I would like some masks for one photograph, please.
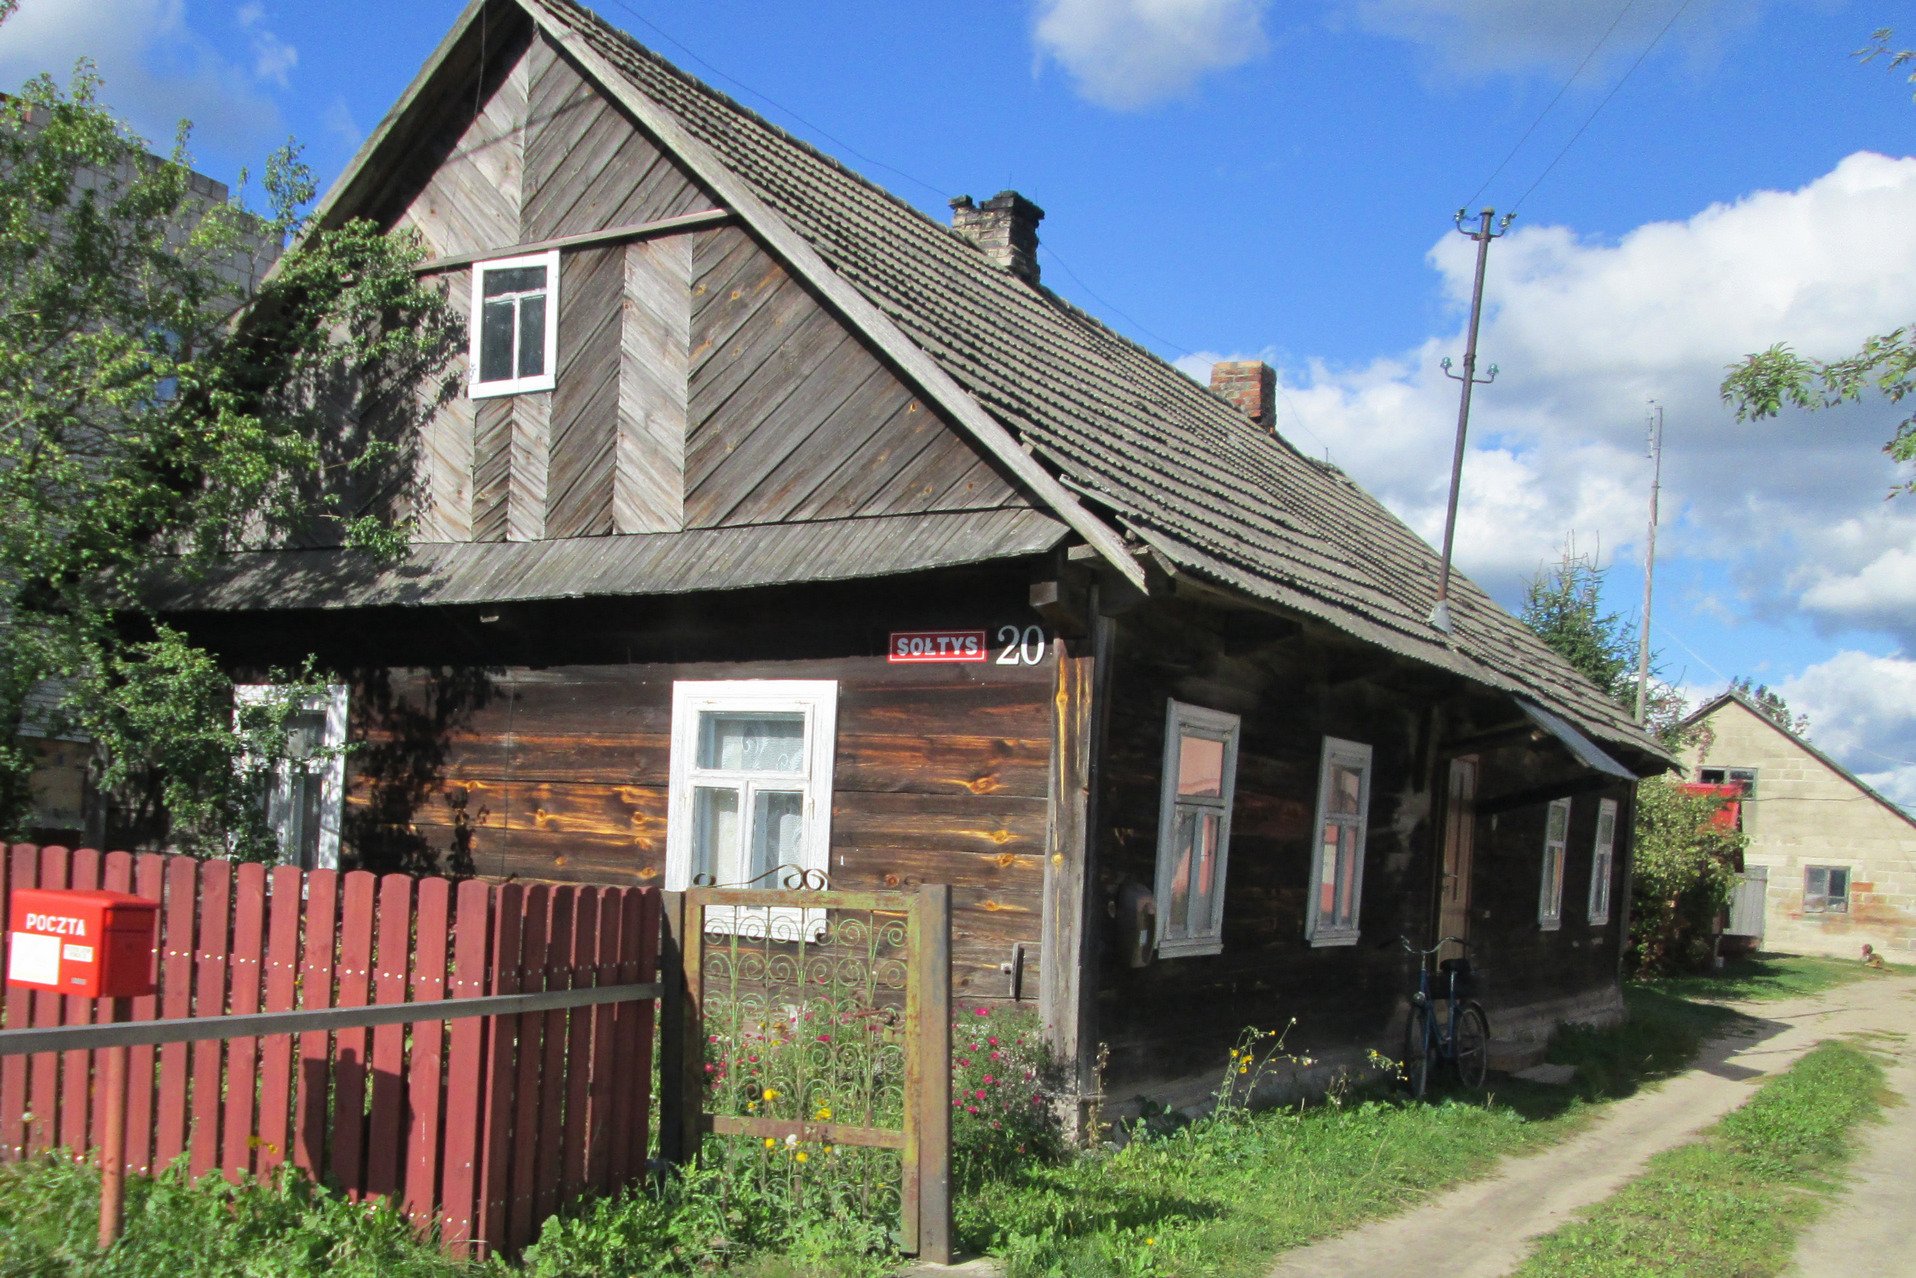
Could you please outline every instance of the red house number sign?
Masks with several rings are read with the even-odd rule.
[[[959,630],[891,632],[887,660],[892,663],[982,662],[992,659],[992,650],[1001,647],[994,664],[1007,665],[1038,665],[1044,660],[1048,644],[1043,629],[1037,626],[1004,626],[999,628],[998,643],[988,644],[986,630]]]

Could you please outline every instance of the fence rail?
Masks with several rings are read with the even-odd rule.
[[[264,866],[170,856],[16,845],[0,861],[0,901],[15,887],[108,888],[161,901],[157,994],[133,1001],[131,1023],[96,1026],[93,1000],[22,990],[0,991],[0,1025],[31,1053],[0,1051],[0,1161],[59,1146],[81,1152],[101,1145],[105,1117],[94,1091],[109,1041],[131,1042],[126,1123],[129,1168],[144,1172],[184,1159],[189,1175],[268,1176],[287,1160],[360,1196],[388,1195],[457,1250],[518,1249],[565,1200],[635,1181],[645,1171],[660,901],[655,889],[492,884]]]

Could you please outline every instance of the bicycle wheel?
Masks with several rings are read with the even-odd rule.
[[[1409,1008],[1403,1059],[1404,1082],[1413,1098],[1423,1098],[1427,1088],[1432,1048],[1432,1036],[1430,1032],[1430,1010],[1426,1005],[1414,1004]]]
[[[1472,1002],[1464,1005],[1457,1014],[1454,1038],[1455,1064],[1459,1078],[1465,1087],[1474,1089],[1482,1087],[1487,1072],[1489,1051],[1489,1031],[1487,1017],[1480,1005]]]

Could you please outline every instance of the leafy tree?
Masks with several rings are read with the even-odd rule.
[[[1634,714],[1637,700],[1636,666],[1638,647],[1637,628],[1618,613],[1604,609],[1602,593],[1608,569],[1599,565],[1594,554],[1579,554],[1571,541],[1557,562],[1543,567],[1527,584],[1520,620],[1616,703]],[[1653,657],[1646,721],[1651,731],[1671,741],[1687,708],[1682,695],[1661,679]]]
[[[198,852],[277,853],[255,797],[284,752],[284,705],[233,709],[232,682],[215,660],[141,606],[140,589],[156,574],[194,574],[217,555],[299,533],[391,556],[405,544],[406,427],[447,391],[439,379],[460,335],[441,295],[416,280],[421,243],[362,222],[317,229],[300,213],[315,191],[294,143],[273,154],[263,171],[268,210],[257,215],[194,192],[182,122],[170,158],[161,160],[96,102],[98,79],[83,60],[66,91],[43,75],[0,106],[0,636],[0,827],[17,832],[28,822],[33,736],[75,730],[93,741],[95,783],[111,796],[125,836]],[[274,677],[297,687],[324,682],[311,668]]]
[[[1899,404],[1916,389],[1916,325],[1905,325],[1890,332],[1870,337],[1855,354],[1831,361],[1802,356],[1782,342],[1732,365],[1719,390],[1723,401],[1734,406],[1739,422],[1776,416],[1785,404],[1812,411],[1877,394],[1892,404]],[[1892,71],[1916,62],[1916,50],[1892,51],[1893,30],[1886,28],[1875,31],[1870,44],[1856,54],[1865,63],[1882,56]],[[1899,421],[1883,451],[1898,463],[1916,460],[1916,416],[1915,412]],[[1891,494],[1916,490],[1916,477],[1894,487]]]
[[[1749,677],[1731,681],[1731,691],[1740,695],[1762,714],[1786,730],[1807,737],[1810,724],[1808,714],[1793,714],[1782,696],[1764,685],[1754,685]]]
[[[1705,969],[1713,961],[1715,921],[1729,903],[1746,837],[1739,831],[1713,823],[1725,800],[1717,796],[1691,794],[1667,778],[1652,778],[1637,783],[1628,965],[1642,978]]]

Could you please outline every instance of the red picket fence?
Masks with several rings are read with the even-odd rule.
[[[358,1196],[391,1196],[456,1251],[517,1250],[566,1201],[588,1191],[611,1191],[644,1175],[655,1003],[644,1000],[565,1010],[131,1048],[126,1126],[129,1170],[162,1169],[183,1156],[191,1175],[270,1176],[286,1159]],[[501,884],[198,860],[189,857],[16,845],[0,861],[0,903],[14,886],[108,888],[161,900],[157,995],[134,1000],[133,1019],[200,1017],[535,992],[654,981],[661,903],[656,889]],[[0,1162],[57,1146],[81,1152],[102,1144],[103,1109],[92,1094],[104,1052],[70,1051],[0,1058]],[[9,1029],[94,1023],[94,1000],[21,990],[0,992],[0,1024]]]

